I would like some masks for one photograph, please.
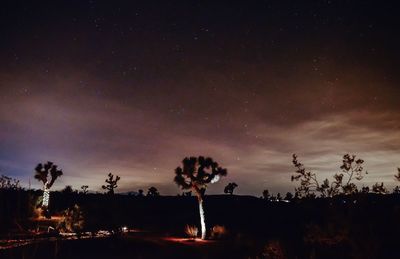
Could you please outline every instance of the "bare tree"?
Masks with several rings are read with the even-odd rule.
[[[114,188],[115,190],[118,186],[117,183],[120,179],[119,175],[118,177],[117,175],[114,180],[114,175],[111,173],[108,174],[108,179],[107,179],[104,181],[108,184],[106,185],[102,185],[102,189],[107,190],[107,194],[114,194]]]
[[[300,187],[295,189],[296,193],[295,192],[296,197],[314,197],[319,194],[322,197],[331,197],[341,193],[346,194],[352,194],[358,192],[357,187],[353,181],[356,180],[360,181],[363,177],[364,172],[363,166],[364,160],[360,159],[356,159],[355,155],[344,154],[341,167],[342,173],[338,173],[333,176],[334,180],[330,185],[328,178],[326,179],[320,184],[316,176],[316,174],[306,170],[303,164],[297,160],[297,156],[293,153],[293,163],[296,169],[295,175],[292,175],[291,180],[294,181],[300,181]],[[364,173],[368,175],[368,172]]]
[[[217,162],[213,161],[213,159],[208,157],[198,156],[200,157],[187,157],[183,159],[182,163],[182,167],[177,167],[175,170],[175,175],[174,182],[184,190],[192,190],[196,195],[198,200],[199,206],[199,210],[201,222],[201,238],[205,240],[206,234],[206,227],[203,206],[203,202],[206,188],[208,184],[216,182],[220,179],[221,176],[227,176],[227,170],[219,166]]]

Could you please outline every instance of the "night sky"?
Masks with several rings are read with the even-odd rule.
[[[26,188],[31,177],[32,188],[41,188],[40,183],[33,179],[33,170],[37,163],[50,160],[58,164],[65,174],[54,185],[55,190],[71,184],[75,189],[86,183],[91,191],[99,191],[109,171],[121,176],[119,192],[134,191],[154,186],[163,194],[175,195],[181,191],[173,182],[174,170],[186,155],[209,155],[229,170],[228,176],[210,187],[208,193],[221,193],[227,183],[233,181],[238,184],[237,193],[260,196],[263,189],[268,188],[272,192],[293,191],[291,155],[297,153],[301,161],[322,179],[338,172],[343,153],[354,153],[365,160],[365,167],[369,173],[362,181],[366,186],[382,180],[390,189],[395,185],[394,176],[400,163],[400,53],[399,14],[394,1],[145,1],[118,3],[114,1],[68,1],[1,3],[0,15],[0,173],[20,179]]]

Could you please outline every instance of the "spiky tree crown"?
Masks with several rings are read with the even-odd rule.
[[[182,167],[177,167],[175,171],[175,177],[174,179],[175,183],[183,189],[193,189],[197,192],[204,192],[207,186],[211,181],[217,177],[223,176],[227,176],[227,170],[219,166],[217,162],[213,161],[213,159],[209,157],[206,158],[202,156],[197,157],[187,157],[183,159],[182,163]]]
[[[47,184],[47,188],[49,188],[54,184],[55,180],[63,174],[62,170],[58,170],[58,166],[53,163],[49,161],[48,162],[44,164],[40,163],[35,167],[35,174],[34,178],[38,180],[43,182],[43,184]],[[49,173],[51,177],[51,179],[52,180],[48,181],[48,177]]]

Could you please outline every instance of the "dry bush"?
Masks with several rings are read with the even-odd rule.
[[[217,225],[216,225],[212,228],[211,233],[211,238],[216,239],[221,239],[227,236],[228,231],[227,230],[225,226]]]
[[[196,238],[198,234],[198,228],[195,226],[186,225],[185,229],[185,233],[191,238]]]

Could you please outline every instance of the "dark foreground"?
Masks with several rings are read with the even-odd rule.
[[[1,258],[33,258],[43,259],[48,258],[118,258],[210,258],[255,258],[259,256],[256,251],[262,251],[262,244],[255,242],[239,242],[231,240],[219,241],[208,240],[204,241],[200,240],[191,240],[184,238],[165,237],[152,235],[123,235],[113,237],[73,240],[54,240],[24,245],[16,248],[0,250],[0,254]]]

